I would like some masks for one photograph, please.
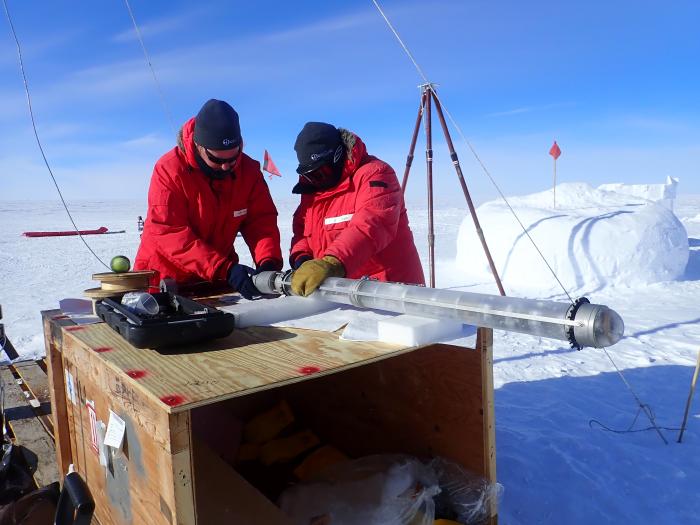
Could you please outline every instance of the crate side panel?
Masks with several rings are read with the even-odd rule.
[[[49,390],[51,398],[51,406],[57,466],[59,474],[61,478],[67,474],[69,465],[73,462],[71,444],[71,439],[69,431],[69,417],[66,402],[66,394],[64,378],[64,368],[60,348],[60,340],[57,340],[56,334],[60,334],[59,320],[53,318],[61,317],[59,310],[42,312],[45,345],[47,361],[47,370]]]
[[[96,502],[96,515],[103,525],[123,525],[135,523],[162,525],[177,523],[173,458],[170,439],[169,414],[161,406],[145,396],[104,364],[95,352],[83,346],[75,338],[65,337],[63,351],[64,362],[73,376],[77,393],[77,403],[72,405],[73,417],[71,431],[77,452],[77,468],[90,487]],[[126,422],[124,442],[120,451],[107,447],[107,466],[101,466],[98,452],[93,445],[93,424],[88,403],[94,406],[95,420],[107,424],[112,410]]]

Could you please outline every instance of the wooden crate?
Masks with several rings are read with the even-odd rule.
[[[64,475],[70,462],[86,480],[96,501],[96,517],[101,524],[203,524],[230,523],[270,525],[289,523],[279,510],[198,438],[196,425],[220,424],[210,411],[223,410],[243,420],[280,399],[285,399],[322,439],[354,457],[384,452],[444,456],[495,482],[492,367],[492,331],[479,328],[475,350],[439,344],[411,349],[373,342],[339,341],[337,334],[292,329],[256,328],[235,331],[231,336],[175,353],[135,349],[103,323],[74,327],[56,311],[43,311],[59,472]],[[87,404],[94,406],[95,419],[107,423],[110,409],[127,421],[125,445],[110,458],[107,468],[100,466],[98,456],[92,446],[91,415]]]

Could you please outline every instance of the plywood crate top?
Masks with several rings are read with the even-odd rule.
[[[124,375],[135,387],[159,403],[165,411],[173,413],[322,375],[329,374],[410,351],[410,348],[376,342],[360,342],[340,340],[338,334],[310,330],[257,327],[236,330],[228,337],[173,350],[136,349],[104,323],[89,325],[63,327],[64,339],[71,339],[82,347],[97,354],[101,362]]]

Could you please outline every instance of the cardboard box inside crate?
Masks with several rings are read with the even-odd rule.
[[[492,460],[492,442],[487,443],[488,422],[484,415],[484,388],[480,352],[446,345],[433,345],[401,355],[329,375],[244,396],[192,411],[195,457],[194,473],[199,521],[206,516],[204,523],[228,523],[234,516],[249,523],[288,523],[274,504],[248,483],[199,438],[210,441],[217,435],[217,421],[223,421],[222,430],[226,428],[227,417],[215,417],[215,411],[232,415],[234,420],[245,422],[284,399],[288,402],[297,419],[319,436],[322,443],[332,445],[353,458],[374,454],[399,453],[422,457],[441,456],[456,462],[473,472],[489,479],[495,479]],[[240,430],[234,428],[230,447],[237,447]],[[231,490],[222,489],[223,479],[232,486]],[[225,453],[219,440],[212,446]],[[206,416],[198,414],[198,410],[207,411]]]

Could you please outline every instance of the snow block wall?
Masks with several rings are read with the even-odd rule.
[[[665,184],[638,184],[632,185],[619,183],[605,184],[598,187],[599,190],[615,192],[638,197],[655,202],[666,207],[673,212],[673,205],[677,191],[678,179],[667,176]]]
[[[509,198],[509,202],[532,238],[568,291],[588,293],[609,285],[629,286],[674,280],[683,275],[689,256],[688,238],[684,226],[668,208],[640,197],[596,189],[584,183],[568,183],[557,186],[557,208],[553,209],[552,190],[525,196]],[[561,291],[553,276],[503,201],[491,201],[480,206],[477,211],[488,245],[502,280],[510,290],[541,290]],[[467,215],[459,228],[456,265],[473,279],[481,281],[492,279],[488,264],[475,230],[471,217]]]

